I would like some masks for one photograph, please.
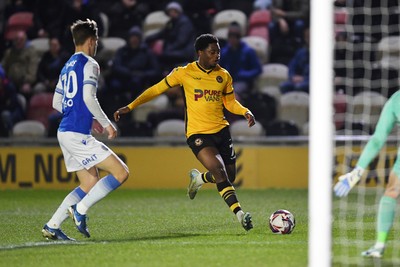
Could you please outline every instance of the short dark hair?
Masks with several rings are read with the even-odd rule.
[[[92,37],[97,39],[98,35],[98,31],[97,24],[94,20],[86,19],[85,21],[79,20],[73,23],[71,27],[70,28],[73,38],[75,45],[83,45],[87,39]]]
[[[196,52],[200,50],[202,51],[206,49],[209,45],[210,44],[215,43],[219,43],[219,41],[217,37],[211,34],[203,34],[197,37],[194,45],[195,49]]]

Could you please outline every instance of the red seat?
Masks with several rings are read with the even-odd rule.
[[[268,27],[264,26],[258,26],[260,27],[255,27],[250,29],[248,35],[249,36],[258,36],[263,38],[268,41],[269,41],[269,32]]]
[[[338,8],[340,9],[335,9],[334,14],[334,20],[335,24],[346,24],[347,20],[347,10],[343,8]]]
[[[251,27],[263,26],[267,26],[271,20],[271,15],[269,10],[256,10],[252,12],[249,18],[249,29],[253,28]]]
[[[268,41],[269,40],[269,36],[268,25],[271,20],[271,15],[269,10],[255,10],[250,14],[248,25],[249,25],[248,30],[248,36],[258,36],[263,38]]]
[[[333,106],[334,104],[334,121],[336,129],[337,130],[343,129],[345,125],[345,121],[347,109],[347,104],[349,100],[349,96],[345,94],[341,93],[335,93],[333,101],[334,101]]]
[[[48,117],[52,112],[53,114],[54,110],[52,106],[53,94],[54,93],[40,93],[32,96],[29,102],[28,112],[27,113],[27,118],[31,120],[36,120],[42,122],[45,126],[47,130],[48,124]]]
[[[7,21],[5,31],[5,39],[10,40],[12,40],[15,36],[15,34],[19,31],[26,31],[31,27],[33,26],[33,13],[31,12],[18,12],[12,15],[11,15]]]

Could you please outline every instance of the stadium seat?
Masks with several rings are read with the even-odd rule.
[[[290,121],[280,120],[275,120],[268,123],[268,124],[265,130],[266,132],[266,136],[298,136],[300,133],[298,126],[294,123]]]
[[[103,32],[101,37],[108,37],[109,27],[109,19],[107,15],[103,12],[99,12],[99,16],[101,20],[103,27]]]
[[[116,37],[102,37],[100,40],[103,46],[103,49],[108,50],[114,53],[120,48],[125,45],[126,45],[126,41],[122,38]]]
[[[271,15],[269,10],[256,10],[251,13],[251,14],[249,18],[248,36],[258,36],[263,38],[267,40],[268,41],[269,40],[269,36],[268,25],[271,20]]]
[[[346,115],[349,105],[351,105],[352,101],[352,96],[347,95],[342,93],[335,93],[333,101],[335,102],[333,103],[334,109],[334,121],[336,130],[339,130],[344,128],[345,127]]]
[[[51,113],[55,112],[55,111],[52,106],[53,94],[54,93],[39,93],[32,96],[29,102],[27,114],[27,119],[32,120],[40,121],[46,128],[47,130],[48,124],[48,118]]]
[[[307,122],[303,124],[301,128],[301,131],[302,135],[309,135],[309,122]]]
[[[296,124],[299,129],[308,121],[309,115],[309,95],[304,92],[289,92],[282,95],[280,99],[278,110],[278,119],[286,121],[290,121]]]
[[[269,41],[269,31],[267,27],[265,26],[266,27],[259,26],[261,27],[254,27],[249,30],[248,35],[249,36],[257,36],[262,38],[266,40],[267,41]]]
[[[169,18],[162,9],[157,11],[154,11],[148,14],[145,18],[143,24],[143,37],[145,38],[159,31],[163,28],[164,28],[166,24],[169,20]]]
[[[347,9],[345,8],[335,8],[334,11],[334,23],[337,24],[343,25],[346,24],[348,15]]]
[[[33,120],[25,120],[19,122],[15,124],[12,130],[12,137],[16,138],[39,137],[45,137],[46,135],[46,129],[44,125],[39,121]]]
[[[271,63],[263,65],[263,70],[260,76],[258,76],[255,82],[256,83],[256,87],[259,89],[263,88],[267,86],[275,86],[279,87],[281,83],[287,80],[288,78],[288,68],[286,65],[278,63]]]
[[[110,66],[108,65],[112,60],[117,50],[125,45],[126,45],[126,41],[124,39],[117,37],[101,37],[100,40],[101,49],[99,49],[96,55],[95,59],[97,60],[101,67],[104,65],[105,69]]]
[[[19,12],[15,13],[8,18],[5,28],[5,32],[4,36],[6,40],[12,40],[15,36],[18,31],[24,31],[26,32],[29,28],[33,26],[33,13],[31,12],[25,11],[23,12]]]
[[[231,9],[226,9],[228,10],[223,10],[217,13],[214,17],[212,23],[212,30],[214,35],[220,39],[226,40],[228,36],[228,28],[229,24],[236,21],[241,27],[242,31],[242,36],[245,36],[247,27],[247,17],[245,13],[243,11],[239,10]]]
[[[32,40],[28,43],[36,50],[39,57],[40,58],[45,52],[49,50],[49,38],[36,38]]]
[[[163,94],[150,101],[145,103],[137,107],[133,112],[133,117],[134,121],[139,122],[146,122],[147,120],[148,114],[153,111],[156,111],[164,109],[168,106],[169,101],[167,96]]]
[[[180,137],[184,137],[185,135],[185,123],[183,120],[173,119],[169,119],[171,120],[166,120],[159,123],[155,131],[155,136],[162,137],[169,137],[173,136]]]
[[[268,85],[256,90],[259,90],[257,91],[263,94],[266,94],[274,98],[277,104],[278,103],[280,102],[281,92],[279,87],[274,85],[270,86],[269,86]]]
[[[267,63],[269,58],[268,53],[268,49],[269,49],[267,40],[261,37],[257,36],[246,36],[242,38],[242,40],[256,51],[257,55],[260,60],[261,64],[265,64]]]
[[[258,122],[256,122],[256,124],[250,128],[249,126],[248,128],[248,124],[247,120],[244,120],[240,119],[242,120],[237,120],[231,123],[230,128],[230,129],[232,136],[236,137],[241,136],[263,136],[264,134],[264,130],[262,125]]]
[[[369,125],[372,130],[374,129],[378,120],[382,109],[387,100],[387,98],[381,94],[377,92],[371,91],[363,91],[354,96],[353,99],[352,105],[349,116],[350,115],[352,119],[352,124],[357,123],[365,125]]]
[[[269,10],[263,9],[265,10],[256,10],[252,12],[249,18],[249,29],[251,29],[253,27],[266,26],[270,23],[271,19],[271,14]]]
[[[377,54],[378,52],[377,58],[380,59],[380,64],[382,68],[400,70],[400,36],[388,36],[384,37],[379,41],[377,49]]]

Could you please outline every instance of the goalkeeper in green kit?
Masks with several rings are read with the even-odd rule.
[[[358,161],[355,168],[349,173],[340,176],[338,181],[334,188],[335,196],[342,197],[346,196],[349,192],[358,182],[362,176],[364,171],[370,163],[377,155],[385,143],[388,136],[396,123],[400,123],[400,90],[390,97],[384,106],[379,119],[374,133],[364,148]],[[400,151],[398,151],[397,157],[392,170],[389,176],[389,181],[386,187],[384,195],[381,197],[377,217],[377,233],[375,245],[366,251],[361,253],[362,256],[379,258],[383,256],[388,235],[393,223],[396,207],[397,199],[400,192]]]

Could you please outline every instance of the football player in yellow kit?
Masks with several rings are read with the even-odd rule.
[[[114,114],[115,121],[119,121],[121,115],[129,112],[138,106],[153,99],[170,88],[177,86],[181,86],[184,95],[185,105],[185,127],[187,142],[197,158],[208,171],[201,173],[193,168],[189,173],[190,181],[188,189],[189,198],[193,200],[197,192],[204,183],[215,183],[220,194],[231,210],[235,214],[245,230],[253,229],[251,214],[241,209],[235,190],[232,184],[236,175],[236,155],[232,144],[232,140],[229,129],[229,124],[224,115],[224,107],[233,114],[242,115],[247,119],[249,128],[255,124],[255,119],[250,110],[244,107],[236,100],[232,83],[232,78],[228,71],[224,69],[218,64],[220,57],[220,48],[218,39],[210,34],[202,34],[196,39],[195,48],[199,59],[182,67],[176,68],[158,83],[147,89],[132,102],[126,106],[119,108]]]

